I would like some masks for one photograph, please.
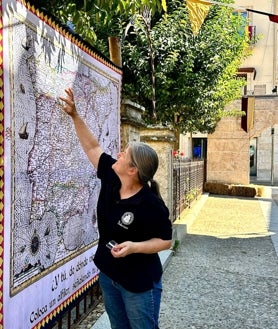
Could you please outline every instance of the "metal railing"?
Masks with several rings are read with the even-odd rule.
[[[97,281],[95,284],[77,299],[69,305],[68,309],[58,315],[58,317],[47,325],[41,328],[46,329],[75,329],[79,328],[80,322],[101,302],[101,290]]]
[[[190,207],[191,203],[203,192],[204,176],[205,168],[204,161],[188,161],[181,159],[174,159],[173,164],[173,219],[174,221],[179,218],[180,215],[183,210]]]

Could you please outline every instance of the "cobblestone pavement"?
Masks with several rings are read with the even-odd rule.
[[[164,290],[161,308],[160,329],[277,329],[278,317],[278,260],[277,256],[278,214],[278,206],[268,198],[256,199],[217,197],[209,196],[189,228],[184,242],[172,259],[163,276]],[[278,194],[272,195],[273,200],[277,200]]]
[[[232,238],[223,240],[215,237],[192,235],[188,235],[176,255],[172,259],[164,274],[163,280],[164,284],[163,298],[161,308],[160,327],[164,329],[184,329],[188,328],[197,329],[277,329],[278,317],[278,298],[277,294],[278,278],[278,263],[276,254],[270,237],[242,239]]]
[[[163,284],[164,288],[161,306],[160,323],[160,329],[277,329],[278,317],[278,296],[277,292],[278,282],[278,207],[276,203],[278,199],[278,187],[273,196],[274,203],[270,197],[257,199],[230,197],[216,197],[210,195],[197,202],[200,206],[195,207],[181,219],[181,224],[187,224],[187,233],[176,254],[172,256],[163,276]],[[101,321],[101,325],[94,324],[95,316],[91,315],[79,325],[78,329],[96,329],[101,328],[110,329],[109,322]]]

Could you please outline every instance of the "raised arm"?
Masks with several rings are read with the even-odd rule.
[[[72,90],[73,89],[69,88],[65,90],[67,97],[59,97],[65,103],[62,108],[72,119],[73,121],[77,136],[79,139],[82,147],[87,155],[89,160],[93,165],[96,169],[98,166],[99,158],[103,152],[97,140],[90,131],[87,126],[83,120],[79,115],[76,109]]]

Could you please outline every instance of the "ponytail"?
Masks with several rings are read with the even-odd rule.
[[[157,154],[153,148],[146,144],[141,142],[133,142],[128,145],[130,152],[131,161],[131,165],[137,167],[138,171],[138,177],[142,185],[148,185],[151,189],[157,196],[161,198],[158,184],[153,178],[157,170],[159,162]]]
[[[160,192],[159,184],[154,179],[150,179],[150,188],[154,194],[156,194],[161,200],[162,198]]]

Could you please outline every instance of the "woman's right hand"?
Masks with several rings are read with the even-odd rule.
[[[58,97],[66,104],[62,105],[62,109],[69,115],[72,117],[76,115],[77,115],[77,113],[75,105],[73,93],[71,88],[67,88],[69,89],[65,89],[65,91],[67,95],[67,97]]]
[[[97,139],[91,132],[86,124],[77,111],[75,105],[73,93],[71,88],[65,89],[67,97],[59,97],[64,103],[61,108],[72,118],[76,132],[78,138],[79,138],[81,145],[83,149],[87,155],[89,160],[94,166],[97,170],[99,159],[103,151]]]

